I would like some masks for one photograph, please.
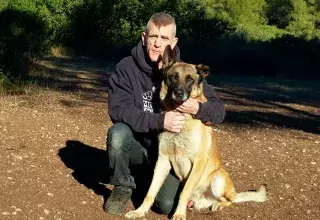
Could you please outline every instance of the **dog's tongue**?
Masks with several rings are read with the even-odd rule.
[[[175,108],[181,106],[179,105],[183,104],[184,101],[176,101],[175,99],[174,104],[174,106]]]
[[[194,202],[191,200],[190,200],[187,205],[187,208],[192,208],[194,206]]]
[[[184,103],[184,101],[176,101],[177,105],[180,105]]]

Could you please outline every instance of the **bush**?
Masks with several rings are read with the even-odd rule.
[[[30,59],[41,54],[44,50],[46,41],[45,32],[46,27],[40,18],[31,12],[18,10],[9,5],[9,6],[0,13],[0,64],[3,72],[13,78],[27,79],[29,63]]]
[[[299,71],[307,75],[319,66],[313,57],[315,53],[315,48],[319,48],[320,30],[320,0],[227,0],[178,0],[174,1],[160,0],[156,1],[150,0],[57,0],[6,0],[0,2],[0,68],[11,77],[27,78],[28,63],[34,58],[52,51],[59,54],[63,50],[58,50],[53,48],[69,48],[77,55],[84,55],[117,61],[130,53],[130,49],[139,41],[148,19],[155,12],[164,11],[168,12],[176,18],[178,29],[179,44],[182,50],[182,58],[186,60],[206,62],[225,72],[230,69],[234,72],[256,74],[266,73],[271,74],[278,74],[278,72],[295,75]],[[290,66],[289,62],[294,62],[295,69]],[[291,48],[299,45],[299,50]],[[197,50],[197,57],[193,55]]]

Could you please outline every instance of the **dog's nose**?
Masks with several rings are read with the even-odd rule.
[[[185,94],[184,93],[183,89],[180,89],[176,90],[176,95],[180,97],[181,97]]]

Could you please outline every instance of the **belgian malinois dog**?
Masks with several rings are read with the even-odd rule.
[[[222,166],[216,142],[216,138],[213,127],[206,125],[189,114],[185,114],[185,120],[184,127],[180,133],[173,133],[166,131],[159,133],[159,153],[151,185],[147,194],[142,204],[137,210],[128,212],[125,217],[131,219],[144,217],[152,205],[157,194],[171,168],[173,168],[177,177],[184,185],[180,195],[178,205],[172,218],[174,220],[186,220],[186,211],[188,203],[192,201],[194,210],[207,210],[214,211],[230,205],[234,203],[250,201],[259,202],[266,201],[266,189],[262,185],[258,191],[237,193],[230,177],[227,172]],[[209,73],[209,67],[201,64],[195,65],[176,61],[174,52],[170,46],[166,47],[162,60],[163,64],[164,78],[160,92],[160,96],[166,111],[174,110],[178,104],[185,101],[191,97],[203,103],[207,101],[203,93],[203,86],[202,81]]]

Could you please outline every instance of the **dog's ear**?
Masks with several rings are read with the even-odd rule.
[[[204,77],[205,78],[209,75],[210,71],[210,70],[209,66],[203,65],[204,64],[199,64],[196,66],[197,72],[199,75],[199,82],[198,80],[199,84],[203,81]]]
[[[161,67],[165,70],[169,69],[176,61],[176,53],[174,49],[172,49],[170,45],[167,45],[165,49],[162,58],[161,56],[163,65],[163,67]]]

